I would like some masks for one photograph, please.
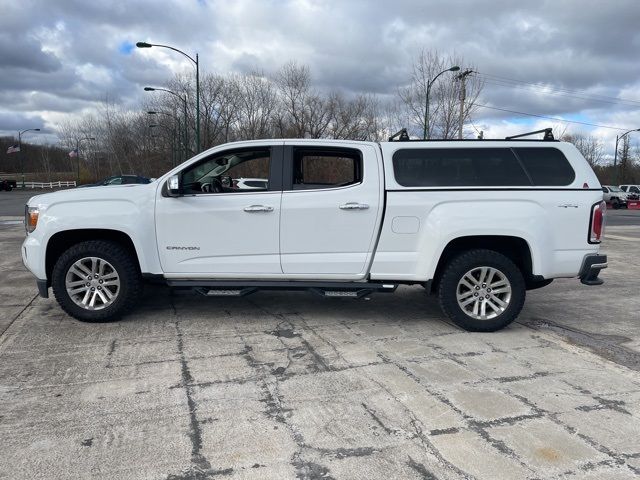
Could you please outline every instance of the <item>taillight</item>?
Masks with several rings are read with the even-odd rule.
[[[600,243],[604,232],[606,205],[605,201],[602,201],[592,206],[590,223],[589,232],[589,243]]]

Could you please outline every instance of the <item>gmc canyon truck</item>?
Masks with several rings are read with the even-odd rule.
[[[30,198],[25,211],[27,236],[22,247],[23,262],[35,276],[40,295],[47,298],[50,287],[63,310],[78,320],[92,322],[112,320],[122,316],[139,301],[144,281],[162,281],[175,288],[189,288],[210,296],[240,296],[262,289],[311,290],[327,297],[363,297],[375,292],[392,292],[401,284],[419,284],[438,296],[443,312],[462,328],[472,331],[495,331],[513,322],[523,307],[526,291],[548,285],[554,278],[577,278],[585,285],[600,285],[599,271],[607,266],[606,256],[599,254],[605,211],[602,189],[592,169],[573,145],[556,141],[516,140],[410,141],[404,133],[399,141],[379,142],[324,140],[256,140],[222,145],[201,153],[147,185],[126,185],[61,191]],[[239,188],[237,180],[244,178],[264,180],[253,189]]]

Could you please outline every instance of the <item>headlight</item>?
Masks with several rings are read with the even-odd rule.
[[[28,234],[34,231],[37,225],[39,216],[39,207],[33,207],[25,206],[25,227]]]

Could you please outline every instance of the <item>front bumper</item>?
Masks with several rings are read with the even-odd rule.
[[[594,285],[601,285],[605,282],[598,277],[601,270],[607,268],[608,264],[606,255],[595,254],[586,256],[580,270],[579,277],[582,284],[593,286]]]
[[[49,286],[46,273],[40,240],[34,235],[32,234],[27,236],[21,248],[21,254],[23,263],[28,270],[35,276],[39,295],[44,298],[48,298],[49,296],[48,292]]]

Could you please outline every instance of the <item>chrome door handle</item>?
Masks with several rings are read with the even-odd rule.
[[[557,206],[560,208],[578,208],[578,205],[574,204],[562,204]]]
[[[339,208],[343,210],[365,210],[369,208],[369,204],[362,204],[354,202],[348,202],[348,203],[340,205]]]
[[[249,213],[254,212],[271,212],[275,209],[271,206],[259,205],[251,205],[244,208],[244,211]]]

